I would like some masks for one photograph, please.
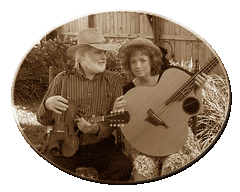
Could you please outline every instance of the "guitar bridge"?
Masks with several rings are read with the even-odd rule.
[[[148,113],[148,117],[144,120],[146,121],[154,125],[154,126],[158,126],[161,125],[165,127],[166,128],[168,128],[168,126],[154,113],[152,109],[150,109],[146,112]]]

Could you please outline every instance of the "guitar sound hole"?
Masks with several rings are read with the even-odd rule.
[[[186,98],[183,102],[183,106],[182,104],[183,109],[186,113],[191,115],[196,114],[199,110],[200,105],[198,100],[192,97],[188,97],[190,98]]]

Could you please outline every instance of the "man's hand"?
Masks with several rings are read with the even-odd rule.
[[[98,124],[97,123],[91,124],[87,122],[84,118],[79,118],[79,120],[77,124],[79,129],[84,133],[89,134],[98,134],[99,130],[100,129]]]
[[[52,111],[58,114],[62,114],[62,111],[66,111],[68,108],[68,104],[67,106],[68,100],[64,98],[61,96],[51,96],[53,97],[49,97],[45,102],[45,106],[47,109]]]

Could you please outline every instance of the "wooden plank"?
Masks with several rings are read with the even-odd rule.
[[[74,20],[74,31],[77,32],[78,30],[78,20],[76,20],[78,19]]]
[[[79,32],[81,29],[81,18],[80,18],[76,21],[78,22],[78,26],[77,31]]]
[[[102,31],[100,32],[104,32],[103,23],[103,14],[101,12],[99,15],[99,29]]]
[[[205,44],[203,42],[199,42],[199,67],[202,68],[203,64],[204,66],[206,62],[205,61]]]
[[[122,25],[122,33],[127,33],[127,25],[126,16],[126,12],[121,12],[122,18],[122,22],[121,27]]]
[[[132,12],[130,13],[131,17],[131,34],[135,34],[135,30],[136,32],[135,27],[135,12]]]
[[[168,60],[173,59],[171,57],[171,53],[173,50],[172,51],[174,44],[175,40],[171,40],[171,39],[167,41],[172,45],[167,44],[169,45],[167,46],[168,48],[168,53],[166,57],[168,58],[166,59],[170,59]],[[168,20],[169,32],[168,31],[169,35],[174,35],[175,33],[175,24],[173,22],[169,21]]]
[[[144,14],[140,14],[140,34],[142,37],[145,33],[144,32],[144,23],[145,25],[144,20]],[[147,27],[147,26],[146,25],[146,27]]]
[[[105,17],[106,13],[102,13],[102,32],[104,33],[108,32],[106,30],[106,24],[105,26],[106,23],[106,19],[105,21],[106,18]]]
[[[129,12],[126,13],[127,18],[126,22],[127,26],[127,33],[130,34],[131,32],[131,13]]]
[[[69,26],[68,31],[71,32],[72,32],[71,28],[72,28],[71,22],[69,22]]]
[[[96,14],[95,17],[95,27],[100,28],[99,21],[99,14]]]
[[[174,35],[162,34],[161,37],[161,39],[169,40],[173,40],[188,41],[186,40],[192,41],[196,41],[200,40],[195,36],[189,35],[180,34],[178,35]]]
[[[174,46],[173,50],[175,57],[175,59],[179,62],[181,61],[181,57],[180,59],[181,53],[180,44],[180,40],[173,39],[174,41]],[[180,34],[180,26],[176,24],[174,24],[174,35],[177,36]]]
[[[148,33],[148,29],[149,31],[148,27],[150,27],[146,24],[149,22],[147,17],[144,13],[143,18],[143,25],[142,23],[143,31],[143,35],[149,34]]]
[[[212,54],[212,52],[209,47],[205,44],[205,54],[206,60],[207,62],[210,58],[211,60]]]
[[[117,15],[118,16],[117,12],[114,12],[113,15],[114,20],[113,21],[114,33],[118,34],[118,28],[117,24],[119,23],[117,23],[118,21]]]
[[[193,55],[192,54],[193,49],[193,45],[192,41],[186,41],[186,61],[190,61],[191,60]]]
[[[83,28],[83,18],[80,18],[79,21],[79,30],[80,32]]]
[[[147,35],[153,34],[153,30],[150,24],[146,15],[145,16],[146,20],[144,24],[147,28],[148,30],[147,31]]]
[[[181,47],[180,45],[181,49],[181,63],[183,61],[184,64],[187,60],[187,51],[186,40],[182,40],[184,41],[181,41]],[[186,29],[182,28],[179,29],[181,29],[180,32],[181,30],[181,35],[183,35],[187,36],[186,33],[187,33]]]
[[[135,29],[135,33],[140,34],[140,13],[135,13],[135,23],[136,21]]]
[[[118,24],[117,22],[118,29],[118,33],[122,33],[122,16],[120,11],[119,11],[117,16],[118,18]]]
[[[106,37],[114,37],[129,38],[135,38],[139,37],[140,34],[134,34],[130,33],[132,34],[126,33],[117,34],[113,33],[104,33],[102,34]],[[143,35],[143,38],[153,39],[153,36],[151,35]]]
[[[88,27],[88,17],[87,16],[83,18],[83,29],[89,28]]]
[[[196,58],[199,62],[199,44],[198,46],[199,42],[194,41],[192,42],[193,46],[192,51],[193,49],[192,54],[192,58],[194,66],[196,65]]]
[[[110,33],[114,33],[114,19],[113,16],[114,18],[113,12],[110,12]]]
[[[110,12],[106,13],[106,25],[107,29],[106,32],[109,33],[111,32],[111,28],[110,17],[110,13],[108,13]]]
[[[119,38],[117,37],[122,38],[135,38],[139,37],[139,34],[135,34],[123,33],[119,34],[111,33],[103,33],[104,36],[108,38]],[[66,35],[77,36],[78,32],[62,32],[62,35]],[[153,36],[151,35],[143,35],[143,38],[152,39],[153,39]]]

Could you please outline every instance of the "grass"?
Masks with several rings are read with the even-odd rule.
[[[36,116],[37,110],[40,104],[40,102],[39,101],[35,101],[27,102],[26,101],[22,103],[14,106],[16,111],[16,115],[20,126],[21,131],[23,132],[33,145],[39,149],[44,143],[43,137],[47,130],[47,127],[44,126],[39,123]]]

